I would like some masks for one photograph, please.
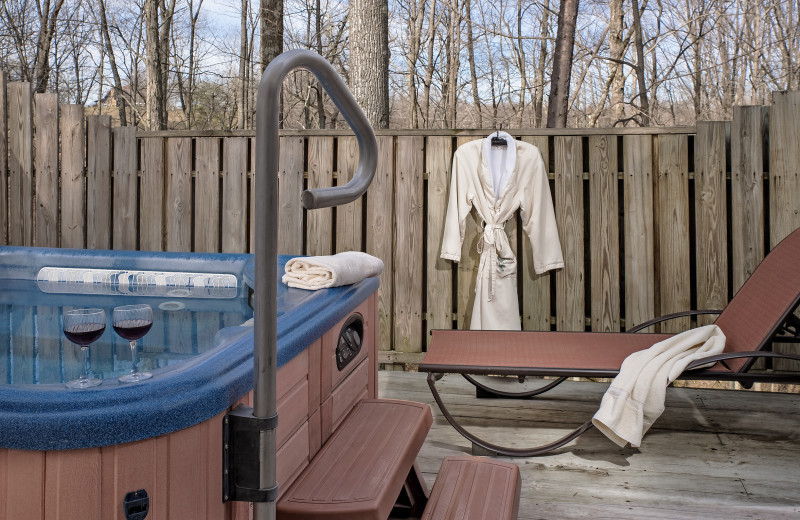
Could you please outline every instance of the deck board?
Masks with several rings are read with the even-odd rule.
[[[666,411],[645,437],[641,448],[619,448],[597,431],[589,431],[574,442],[544,457],[511,459],[520,466],[523,482],[519,518],[665,518],[796,518],[800,511],[800,492],[796,483],[800,478],[800,400],[797,395],[704,389],[675,388],[668,390]],[[471,386],[459,376],[449,375],[436,384],[452,412],[463,421],[463,425],[490,440],[519,447],[546,443],[563,435],[595,413],[606,384],[568,381],[536,401],[476,400]],[[425,402],[431,405],[435,420],[418,460],[427,483],[431,487],[443,457],[468,453],[471,445],[448,424],[434,403],[423,373],[381,372],[379,376],[379,396]]]

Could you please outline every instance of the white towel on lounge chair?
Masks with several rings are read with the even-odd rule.
[[[366,278],[380,275],[383,269],[383,261],[366,253],[349,251],[330,256],[313,256],[292,258],[286,264],[282,281],[291,287],[309,290],[315,290],[352,284],[356,283]]]
[[[691,362],[701,358],[722,353],[726,338],[717,325],[708,325],[684,332],[657,343],[647,349],[633,353],[625,359],[618,374],[604,395],[599,409],[592,419],[593,425],[622,448],[629,442],[634,447],[639,447],[643,436],[664,410],[666,387],[676,379]]]

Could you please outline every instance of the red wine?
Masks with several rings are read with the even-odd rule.
[[[105,330],[105,323],[80,323],[64,329],[65,336],[72,342],[82,346],[90,344],[100,338]]]
[[[139,319],[133,319],[131,320],[125,320],[114,323],[113,327],[117,334],[123,338],[130,341],[135,341],[145,336],[152,326],[152,321],[150,321]]]

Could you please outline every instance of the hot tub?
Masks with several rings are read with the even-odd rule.
[[[253,281],[252,255],[157,253],[0,247],[0,520],[52,518],[100,519],[125,518],[122,505],[128,492],[147,491],[150,512],[147,518],[233,518],[246,512],[247,505],[222,503],[222,417],[239,403],[252,403],[253,337],[248,299]],[[359,398],[376,396],[375,303],[376,279],[368,279],[356,285],[314,292],[278,286],[278,481],[285,490]],[[93,372],[104,379],[102,386],[84,390],[66,389],[63,384],[79,372],[78,349],[59,332],[61,307],[106,307],[128,303],[149,303],[155,312],[154,326],[141,344],[142,363],[155,377],[138,385],[119,383],[116,377],[130,369],[130,352],[125,341],[115,336],[110,326],[91,350]],[[356,328],[364,346],[342,363],[337,363],[337,347],[342,330]],[[161,281],[121,284],[118,277],[134,272],[161,275]],[[194,274],[191,284],[172,277],[165,282],[164,273]],[[86,271],[105,276],[97,279],[87,279]],[[280,257],[279,273],[289,258]]]

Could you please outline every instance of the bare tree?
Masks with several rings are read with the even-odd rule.
[[[350,4],[350,49],[351,55],[350,84],[355,98],[359,103],[371,124],[378,128],[389,128],[389,81],[388,74],[389,60],[388,37],[388,0],[356,0]]]
[[[478,119],[478,127],[483,127],[483,123],[481,101],[478,88],[478,81],[475,61],[474,42],[472,18],[472,11],[471,0],[465,0],[465,8],[467,27],[467,40],[466,42],[468,54],[468,59],[470,74],[470,82],[472,90],[473,103],[477,111]],[[522,77],[526,76],[523,72]]]
[[[284,4],[283,0],[260,0],[260,53],[261,73],[273,59],[283,52],[284,26]]]
[[[555,45],[553,68],[548,106],[547,127],[562,128],[566,126],[570,81],[572,66],[574,42],[578,11],[579,0],[562,0],[559,11],[558,22],[558,27]]]
[[[100,19],[101,40],[108,56],[114,83],[114,95],[117,105],[119,118],[121,126],[127,126],[127,121],[122,83],[109,30],[106,5],[105,0],[98,0],[98,8]]]
[[[64,4],[64,0],[57,0],[51,5],[51,0],[43,0],[41,7],[37,6],[40,10],[39,12],[40,24],[35,59],[33,82],[35,92],[43,93],[47,90],[50,73],[50,49],[56,29],[56,25],[59,13]]]

